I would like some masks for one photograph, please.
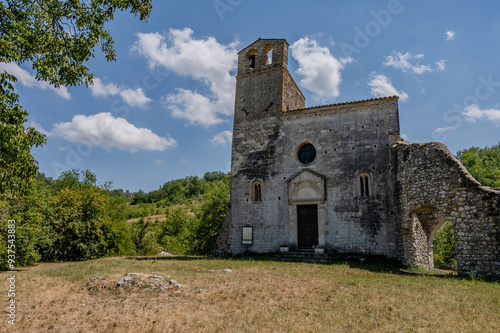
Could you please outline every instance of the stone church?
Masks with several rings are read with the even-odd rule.
[[[294,251],[322,248],[329,251],[377,254],[399,259],[403,264],[433,268],[432,241],[437,230],[447,220],[453,221],[459,274],[476,274],[500,277],[500,191],[480,185],[441,142],[409,144],[400,138],[397,96],[305,108],[304,96],[287,69],[289,44],[283,39],[260,39],[238,52],[238,59],[232,152],[230,209],[218,240],[218,251],[236,255],[245,251],[262,252],[277,252],[282,245]]]

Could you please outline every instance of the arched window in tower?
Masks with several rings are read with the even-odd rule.
[[[256,65],[257,51],[253,49],[247,52],[247,56],[249,61],[249,68],[251,69],[255,69]]]
[[[371,192],[371,177],[369,173],[367,172],[361,172],[357,175],[358,180],[357,178],[358,195],[361,197],[369,197]]]
[[[255,180],[252,184],[252,200],[256,202],[258,202],[262,201],[262,182],[258,180]]]
[[[273,50],[273,45],[269,44],[267,44],[264,49],[264,53],[266,54],[266,65],[268,65],[272,64]]]

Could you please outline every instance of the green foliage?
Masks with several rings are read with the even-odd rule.
[[[172,180],[166,183],[157,190],[146,193],[144,191],[140,190],[134,194],[134,198],[132,200],[132,205],[143,203],[153,203],[162,202],[168,205],[172,205],[186,203],[191,200],[207,193],[207,192],[215,182],[223,180],[228,180],[230,177],[228,173],[224,173],[219,171],[205,173],[204,177],[200,178],[196,176],[189,176],[182,179]]]
[[[116,10],[129,11],[135,15],[140,15],[141,20],[148,18],[152,8],[151,0],[103,0],[81,1],[46,0],[7,0],[0,2],[0,62],[20,64],[30,62],[35,71],[37,80],[49,82],[57,87],[61,85],[68,86],[91,83],[94,78],[85,64],[94,54],[95,47],[100,43],[102,51],[108,61],[115,60],[114,42],[109,30],[105,29],[105,24],[114,18]],[[19,103],[19,97],[14,91],[13,83],[16,82],[16,77],[5,72],[0,74],[0,195],[19,195],[24,193],[35,180],[38,173],[37,163],[31,154],[31,148],[46,144],[45,137],[32,127],[25,127],[28,113]]]
[[[14,93],[14,89],[10,81],[14,82],[16,78],[5,73],[0,73],[0,195],[20,195],[26,192],[28,188],[35,180],[38,173],[38,168],[37,163],[31,154],[31,150],[32,146],[38,147],[46,143],[45,137],[33,128],[25,128],[24,124],[27,120],[28,112],[18,104],[19,96]],[[0,8],[3,6],[0,2]]]
[[[215,183],[207,195],[206,201],[201,206],[197,215],[197,220],[191,232],[191,240],[192,252],[196,254],[210,254],[214,250],[219,233],[224,219],[228,210],[230,201],[230,184],[228,179],[224,179]]]
[[[84,63],[94,56],[94,51],[97,45],[101,43],[101,49],[108,61],[115,60],[116,56],[113,47],[114,42],[109,30],[105,29],[105,24],[114,18],[115,10],[125,11],[129,10],[135,15],[140,15],[141,21],[148,18],[152,8],[150,0],[103,0],[81,1],[46,0],[8,0],[0,2],[0,16],[2,20],[2,28],[0,32],[0,41],[2,49],[0,61],[22,63],[27,61],[32,62],[33,68],[37,73],[36,78],[56,85],[77,85],[83,82],[88,85],[93,77]]]
[[[190,216],[185,208],[178,208],[168,213],[166,220],[159,222],[158,239],[158,243],[161,244],[164,250],[169,252],[181,254],[187,253],[189,249],[189,227],[194,223],[194,217]]]
[[[0,201],[0,209],[7,217],[0,223],[0,245],[4,244],[7,238],[7,218],[16,220],[16,264],[21,266],[41,261],[82,260],[100,257],[106,255],[132,255],[136,254],[136,249],[124,220],[125,216],[124,211],[126,204],[123,198],[116,198],[111,196],[104,186],[98,186],[95,175],[90,171],[71,170],[62,173],[58,179],[54,181],[41,175],[36,185],[31,187],[24,196],[20,198],[8,197]],[[4,264],[6,255],[4,246],[0,252],[0,261]]]
[[[173,181],[169,184],[181,184],[184,189],[183,195],[196,199],[194,204],[184,204],[164,209],[153,203],[141,203],[131,206],[122,195],[114,195],[107,185],[98,185],[96,177],[91,171],[70,170],[63,172],[55,181],[40,174],[35,186],[30,187],[22,197],[15,198],[11,196],[0,200],[0,210],[5,216],[0,225],[0,269],[7,269],[6,262],[7,218],[16,220],[16,259],[19,266],[27,265],[40,261],[51,261],[84,260],[107,256],[134,255],[156,255],[162,250],[178,254],[206,254],[212,251],[229,204],[229,174],[213,173],[210,181],[196,177],[187,177],[178,181]],[[134,213],[141,217],[138,222],[125,222]],[[160,215],[155,221],[143,218],[153,214]]]
[[[434,264],[436,268],[456,270],[457,268],[456,253],[455,244],[455,240],[453,232],[453,226],[451,222],[447,220],[443,225],[437,232],[434,238],[433,242],[433,246]]]
[[[500,187],[500,143],[491,147],[487,147],[483,148],[473,147],[457,152],[458,158],[476,180],[478,180],[481,184],[492,187]]]
[[[78,185],[61,189],[49,200],[52,212],[44,222],[45,232],[54,235],[50,246],[41,249],[45,260],[51,261],[92,259],[100,256],[106,248],[107,244],[104,241],[103,225],[105,217],[105,209],[107,205],[107,198],[103,190],[94,185],[78,184]]]

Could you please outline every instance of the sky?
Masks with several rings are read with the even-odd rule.
[[[500,143],[500,3],[496,0],[476,2],[468,1],[420,1],[414,0],[368,1],[277,1],[243,0],[167,1],[153,0],[153,11],[147,23],[128,13],[117,14],[108,27],[114,37],[117,62],[107,62],[98,49],[88,66],[96,78],[93,86],[63,87],[58,89],[36,81],[30,64],[0,64],[0,68],[15,74],[18,78],[15,88],[19,92],[21,104],[29,111],[28,124],[47,135],[47,145],[32,150],[42,172],[56,179],[62,171],[71,169],[92,170],[100,183],[112,180],[115,189],[152,191],[167,181],[193,175],[201,176],[208,171],[230,171],[230,165],[237,52],[260,38],[285,38],[290,45],[288,69],[306,97],[306,107],[398,95],[401,135],[410,142],[444,142],[452,153],[474,146],[491,146]]]

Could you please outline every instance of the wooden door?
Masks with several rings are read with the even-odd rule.
[[[298,249],[309,249],[318,244],[318,212],[317,205],[298,205],[297,208],[298,235]]]

